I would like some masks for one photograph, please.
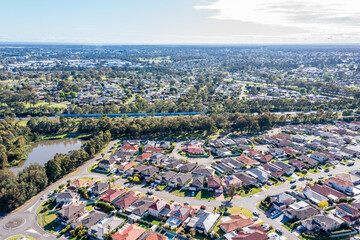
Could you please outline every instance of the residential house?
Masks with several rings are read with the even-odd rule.
[[[177,167],[178,170],[184,172],[192,172],[195,168],[197,165],[194,163],[190,162],[186,162]]]
[[[260,167],[259,168],[265,171],[271,175],[272,177],[279,178],[283,176],[285,174],[284,171],[269,164],[265,164]]]
[[[245,227],[250,225],[254,223],[255,222],[251,219],[244,216],[243,214],[239,213],[240,214],[235,214],[225,217],[224,216],[221,220],[220,227],[225,233],[229,233]]]
[[[127,191],[123,189],[111,188],[109,187],[105,194],[100,197],[100,200],[110,203],[114,202],[117,198],[125,194],[126,192]]]
[[[339,203],[341,204],[337,204],[336,207],[335,214],[348,225],[354,225],[360,218],[360,211],[357,209],[345,203]]]
[[[96,182],[95,184],[88,189],[88,192],[97,196],[102,194],[109,188],[109,184],[105,182]]]
[[[136,157],[136,161],[142,162],[147,161],[149,161],[151,156],[152,156],[156,153],[145,152],[147,153],[144,153]]]
[[[285,149],[277,148],[270,148],[269,150],[269,154],[273,156],[275,158],[280,159],[278,160],[283,160],[287,158],[286,154],[284,150]]]
[[[165,225],[169,225],[171,227],[179,227],[187,218],[192,216],[195,212],[195,209],[192,208],[187,206],[177,205],[169,214],[170,216],[168,220],[166,221]]]
[[[310,157],[322,163],[328,160],[329,160],[328,156],[322,153],[316,152],[315,152],[311,154]]]
[[[239,161],[247,165],[248,166],[252,166],[259,165],[261,164],[257,161],[253,159],[252,159],[244,154],[243,154],[237,158],[237,161]]]
[[[171,187],[183,187],[192,179],[192,175],[189,173],[179,173],[172,179],[168,185]]]
[[[301,222],[302,224],[306,229],[312,231],[310,230],[320,229],[324,231],[329,232],[337,229],[341,227],[341,226],[344,222],[333,215],[331,214],[319,214],[302,221]]]
[[[235,176],[240,180],[242,181],[242,185],[245,186],[249,186],[254,185],[258,183],[258,180],[257,179],[253,177],[248,174],[242,172],[233,174]]]
[[[78,193],[70,192],[60,192],[62,193],[58,193],[55,200],[56,200],[56,203],[61,204],[67,205],[77,203],[80,199],[80,195]]]
[[[96,224],[91,227],[88,231],[88,234],[91,235],[95,235],[97,239],[103,240],[103,238],[104,234],[108,234],[124,222],[125,221],[121,219],[114,216],[113,216],[109,218],[105,218],[101,220]]]
[[[223,159],[222,158],[221,163],[225,164],[231,168],[232,168],[234,172],[236,172],[241,171],[245,164],[245,163],[234,159],[229,157]]]
[[[116,168],[118,169],[118,173],[123,174],[130,169],[136,165],[138,163],[131,161],[133,162],[126,162],[121,164]]]
[[[193,228],[198,232],[201,234],[205,234],[206,235],[211,232],[211,231],[217,222],[217,221],[220,216],[219,214],[210,212],[205,210],[201,209],[189,222],[187,225],[188,228]]]
[[[153,163],[157,165],[161,165],[167,158],[167,156],[162,153],[157,153],[153,155],[152,155],[149,160],[150,163]]]
[[[281,161],[278,161],[269,163],[271,165],[275,167],[280,169],[285,172],[285,174],[290,176],[291,175],[294,173],[295,169],[294,167]]]
[[[217,195],[221,194],[223,193],[223,189],[220,178],[218,177],[212,177],[214,176],[207,178],[208,191],[213,192]]]
[[[266,183],[270,177],[270,174],[269,174],[265,171],[259,168],[254,168],[247,171],[247,173],[251,176],[255,178],[262,183]]]
[[[226,190],[227,189],[228,189],[230,185],[234,185],[238,188],[240,188],[242,186],[243,182],[238,178],[234,175],[229,175],[231,176],[225,176],[224,178],[224,182],[223,180],[224,184],[223,184]]]
[[[320,194],[314,191],[308,186],[306,187],[305,187],[302,193],[304,196],[312,202],[316,204],[318,204],[323,201],[328,201],[328,199],[327,197]]]
[[[190,185],[189,186],[189,190],[192,191],[201,191],[203,189],[204,185],[204,176],[195,176],[192,181]]]
[[[222,147],[224,148],[212,148],[212,150],[211,151],[216,155],[220,157],[225,157],[233,155],[233,154],[229,149]]]
[[[298,207],[294,208],[290,206],[290,207],[285,209],[282,211],[285,216],[292,220],[304,220],[308,218],[316,215],[320,213],[321,212],[317,209],[307,204],[306,205],[305,207]],[[304,201],[303,203],[305,203]]]
[[[215,170],[212,168],[208,167],[204,165],[201,165],[193,171],[192,172],[194,176],[201,176],[210,177],[214,175]]]
[[[259,154],[255,156],[254,155],[254,159],[255,159],[261,163],[264,163],[265,164],[270,162],[273,158],[273,156],[269,154],[265,155],[263,154]]]
[[[240,231],[238,231],[236,235],[231,238],[231,240],[264,240],[269,239],[269,237],[266,233],[267,231],[262,227],[259,225],[255,224],[244,228]]]
[[[152,217],[157,217],[157,218],[161,217],[161,213],[168,205],[168,204],[165,200],[161,199],[157,199],[156,201],[152,203],[153,204],[149,206],[149,215],[154,216]]]
[[[283,192],[284,193],[275,194],[277,195],[272,195],[270,198],[274,208],[280,210],[287,208],[289,205],[293,204],[296,200],[295,198],[288,194]]]
[[[127,193],[122,197],[114,203],[114,206],[120,209],[126,209],[134,202],[139,198],[135,195],[135,192],[131,191]]]
[[[93,226],[103,219],[107,216],[107,214],[99,211],[93,210],[87,214],[83,216],[76,221],[71,224],[72,228],[74,228],[78,227],[82,225],[87,229],[91,228]]]
[[[350,195],[353,193],[354,185],[351,181],[344,179],[343,179],[339,177],[333,177],[328,180],[325,181],[325,184],[333,188],[346,194]]]
[[[111,236],[112,240],[136,240],[141,239],[141,237],[146,231],[146,229],[140,227],[134,224],[129,225],[128,223],[127,225],[120,229]]]
[[[135,145],[124,145],[119,149],[126,150],[133,152],[137,152],[139,150],[139,146]]]
[[[329,198],[333,200],[337,200],[341,198],[346,197],[346,195],[345,194],[330,187],[325,185],[314,184],[313,186],[307,186],[308,189],[309,187],[312,191],[316,192],[321,195],[325,197]]]
[[[71,204],[66,206],[65,206],[56,213],[58,221],[59,222],[64,225],[66,226],[71,223],[75,221],[86,212],[85,211],[86,204],[78,204],[80,205],[75,204]]]
[[[145,236],[144,240],[167,240],[167,237],[163,235],[157,233],[153,233],[150,229],[149,231]]]
[[[109,171],[114,168],[116,161],[114,160],[108,159],[105,159],[101,160],[98,164],[98,168],[101,169],[108,171]]]
[[[164,152],[162,148],[158,147],[146,147],[144,150],[145,153],[162,153]]]
[[[148,167],[140,172],[140,175],[146,180],[158,174],[159,174],[160,171],[159,168],[152,166],[148,166]]]
[[[126,212],[136,216],[141,217],[147,212],[149,208],[153,203],[153,199],[148,197],[145,197],[145,196],[139,199],[138,199],[134,202],[127,208],[126,207]]]
[[[168,184],[178,173],[173,171],[169,171],[162,174],[162,175],[157,177],[156,179],[155,177],[155,182],[158,184]]]
[[[76,180],[70,183],[70,187],[73,187],[77,189],[81,187],[85,187],[87,188],[91,186],[96,182],[95,180],[85,179],[76,179]]]
[[[193,155],[205,155],[205,150],[201,148],[197,147],[188,147],[187,150],[188,154]]]
[[[309,165],[304,162],[297,159],[290,159],[289,162],[289,164],[296,168],[298,170],[309,169],[310,167],[310,165]]]

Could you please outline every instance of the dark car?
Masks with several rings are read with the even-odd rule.
[[[289,188],[294,189],[296,188],[296,185],[293,185]]]

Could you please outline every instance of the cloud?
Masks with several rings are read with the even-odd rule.
[[[360,1],[356,0],[277,0],[252,0],[248,1],[240,0],[217,0],[208,2],[193,7],[198,10],[212,10],[211,18],[221,20],[234,20],[251,23],[276,25],[285,27],[296,27],[306,29],[314,33],[330,34],[341,33],[354,33],[359,34],[360,26]]]

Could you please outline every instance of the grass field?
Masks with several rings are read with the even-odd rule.
[[[35,240],[35,238],[29,236],[23,235],[17,235],[10,237],[4,240],[20,240],[24,238],[31,240]]]
[[[263,189],[258,188],[253,188],[248,191],[246,193],[245,191],[241,191],[241,195],[240,193],[241,197],[251,196],[250,195],[263,191],[261,190]]]
[[[250,218],[254,216],[253,215],[248,209],[241,207],[231,207],[233,208],[229,208],[227,212],[231,213],[232,214],[236,214],[241,213],[246,217]]]

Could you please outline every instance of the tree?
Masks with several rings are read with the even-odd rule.
[[[196,230],[194,228],[190,228],[189,233],[190,231],[190,233],[193,238],[196,234]]]
[[[228,187],[227,194],[231,199],[230,198],[230,202],[236,194],[237,193],[237,189],[236,185],[231,185]]]
[[[317,205],[321,208],[324,209],[328,207],[328,201],[322,201]]]

